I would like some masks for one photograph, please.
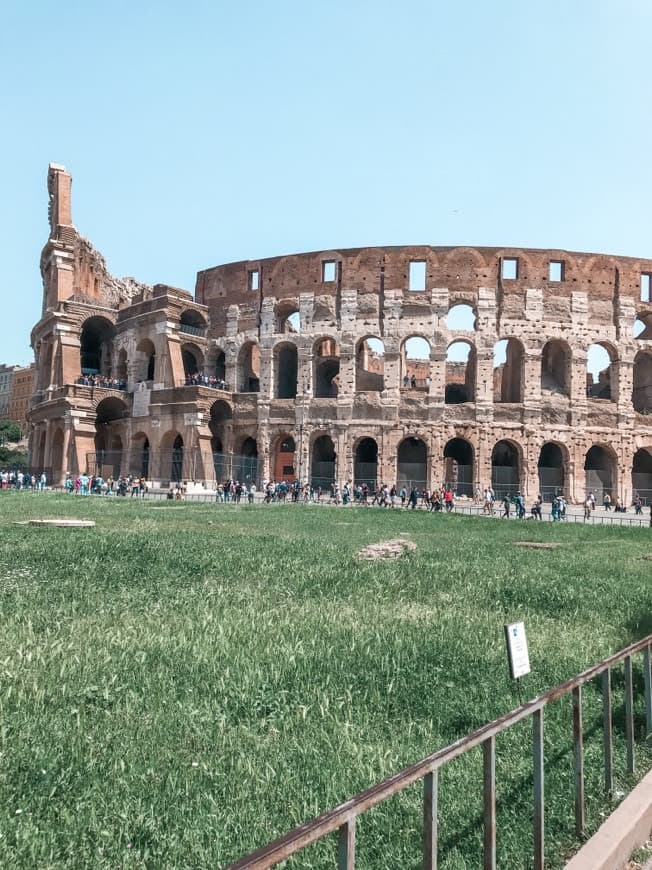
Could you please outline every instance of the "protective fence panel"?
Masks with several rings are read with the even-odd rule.
[[[545,502],[552,502],[557,495],[563,493],[564,477],[563,469],[558,467],[545,467],[540,466],[538,472],[540,493]]]
[[[397,469],[397,485],[399,489],[403,487],[410,488],[413,486],[422,489],[426,487],[427,477],[427,469],[425,463],[417,462],[412,463],[400,462]]]
[[[519,490],[520,486],[519,479],[518,468],[510,466],[492,466],[492,488],[497,498],[502,498],[508,494],[515,495]]]
[[[354,484],[362,484],[366,483],[370,490],[375,491],[377,484],[377,468],[378,466],[376,462],[370,463],[360,462],[356,462],[354,468]]]
[[[311,469],[311,485],[314,489],[320,486],[324,489],[330,488],[334,481],[335,477],[335,463],[326,461],[313,461]]]
[[[587,495],[592,491],[597,502],[602,502],[605,494],[609,494],[614,502],[615,500],[615,495],[612,490],[612,484],[611,471],[608,469],[594,469],[585,471],[585,491]]]

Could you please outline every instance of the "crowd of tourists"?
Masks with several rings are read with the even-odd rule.
[[[227,390],[227,383],[222,379],[214,375],[208,375],[201,373],[194,373],[185,376],[185,386],[204,386],[222,390]]]
[[[133,475],[116,477],[109,476],[105,479],[100,475],[91,475],[84,473],[75,477],[67,473],[64,487],[67,494],[80,496],[97,495],[108,496],[113,495],[125,497],[129,496],[144,498],[149,488],[147,478]]]
[[[20,470],[4,470],[0,472],[0,488],[3,490],[13,489],[14,490],[45,491],[48,482],[46,473],[42,472],[39,476]]]
[[[123,379],[106,377],[98,374],[83,374],[77,379],[76,383],[80,385],[94,387],[123,391],[127,391],[127,381]]]

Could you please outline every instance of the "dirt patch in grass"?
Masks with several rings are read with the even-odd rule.
[[[644,554],[643,558],[647,560],[648,560],[652,561],[652,553],[647,553],[649,554]]]
[[[534,549],[553,550],[558,548],[561,544],[554,542],[525,542],[520,541],[516,542],[512,542],[514,546],[525,548]]]
[[[405,538],[400,538],[369,545],[360,550],[357,554],[357,559],[373,561],[391,559],[396,559],[403,555],[406,551],[411,551],[416,549],[416,544]]]

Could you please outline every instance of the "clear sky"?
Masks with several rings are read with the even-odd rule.
[[[652,4],[647,0],[500,0],[468,2],[356,0],[250,2],[141,0],[59,2],[6,0],[0,29],[1,161],[3,175],[1,207],[3,322],[0,362],[29,362],[29,331],[41,313],[39,255],[47,236],[47,164],[61,162],[73,173],[73,221],[104,255],[113,274],[193,289],[196,271],[222,262],[324,248],[411,243],[534,246],[651,256]]]

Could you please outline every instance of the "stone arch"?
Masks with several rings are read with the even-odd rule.
[[[634,409],[639,413],[648,415],[652,415],[652,350],[640,350],[635,356],[633,368],[633,379],[632,402]]]
[[[452,488],[458,495],[463,495],[472,498],[474,493],[474,452],[472,444],[466,439],[462,437],[454,437],[447,442],[444,449],[444,471],[445,485]]]
[[[279,481],[293,482],[296,478],[295,462],[296,444],[292,435],[286,433],[279,436],[276,440],[274,451],[274,480]]]
[[[115,397],[109,397],[98,402],[95,413],[95,466],[94,473],[106,478],[107,476],[119,477],[121,472],[123,447],[121,435],[122,421],[129,417],[129,408],[124,401]]]
[[[187,334],[198,336],[204,336],[207,328],[207,323],[203,315],[195,309],[185,309],[180,316],[180,332]]]
[[[460,301],[450,306],[447,314],[446,323],[446,328],[450,331],[476,331],[477,325],[477,312],[475,306],[468,303]]]
[[[204,359],[202,350],[197,345],[190,343],[186,343],[180,346],[185,378],[190,378],[203,372],[203,367]]]
[[[207,356],[206,364],[208,369],[208,373],[218,379],[218,381],[225,382],[226,378],[226,354],[222,347],[218,346],[211,349],[210,353]]]
[[[334,338],[326,336],[316,340],[313,345],[313,393],[315,398],[336,398],[339,390],[339,377],[340,367],[339,350],[337,342]]]
[[[246,393],[258,393],[260,389],[260,349],[258,344],[253,341],[246,341],[240,349],[237,359],[237,387],[239,392]]]
[[[415,486],[421,490],[427,486],[428,478],[428,451],[425,443],[420,437],[408,436],[400,442],[397,452],[397,486],[409,488]]]
[[[156,356],[155,344],[148,338],[142,338],[136,346],[136,380],[140,382],[145,381],[155,381]]]
[[[282,342],[274,346],[274,397],[280,399],[295,399],[297,394],[298,372],[298,353],[296,345],[289,342]]]
[[[243,484],[259,483],[259,464],[258,447],[256,439],[251,436],[245,436],[241,441],[237,455],[233,457],[232,475],[233,479],[238,481]]]
[[[150,442],[148,437],[145,433],[141,431],[132,436],[131,452],[130,471],[136,475],[145,478],[149,478],[150,474]]]
[[[128,376],[128,360],[126,348],[122,348],[118,354],[116,376],[118,380],[126,383]]]
[[[491,461],[492,467],[492,488],[497,498],[502,498],[508,494],[513,495],[521,490],[522,458],[520,447],[514,442],[508,439],[502,439],[495,444],[492,453]]]
[[[523,403],[524,363],[525,356],[522,341],[512,337],[499,340],[494,346],[494,403]]]
[[[611,343],[604,341],[598,341],[589,346],[587,354],[587,398],[617,401],[618,395],[618,357],[616,349]]]
[[[568,451],[565,446],[553,441],[547,441],[542,445],[539,455],[537,466],[538,471],[539,491],[545,502],[552,502],[556,496],[563,493],[567,485]]]
[[[584,465],[585,475],[585,495],[592,491],[597,501],[601,502],[606,494],[610,495],[614,502],[617,491],[617,456],[610,446],[602,444],[597,444],[590,447],[586,454]]]
[[[301,330],[301,325],[300,310],[298,304],[294,301],[287,300],[276,303],[275,310],[276,332],[280,334],[300,334]]]
[[[331,487],[335,480],[335,472],[336,456],[335,447],[332,438],[326,434],[320,434],[313,440],[311,448],[311,485],[313,488],[322,487],[322,489],[327,489]]]
[[[541,390],[566,396],[570,396],[571,388],[572,353],[568,343],[559,339],[551,339],[543,347],[541,357]]]
[[[355,446],[354,455],[354,484],[366,484],[371,492],[375,491],[377,486],[378,460],[378,445],[376,439],[369,437],[364,437],[359,439]]]
[[[652,340],[652,312],[640,312],[634,323],[633,333],[633,337],[638,340]]]
[[[401,345],[401,384],[404,389],[427,389],[430,384],[430,364],[431,344],[427,338],[419,334],[411,334],[404,339]]]
[[[632,487],[633,497],[640,496],[646,506],[652,504],[652,447],[638,449],[633,458],[632,469]]]
[[[115,327],[111,321],[100,315],[95,315],[88,318],[82,323],[80,337],[80,368],[82,374],[94,375],[98,374],[105,377],[111,377],[111,364]]]
[[[52,472],[52,481],[57,482],[62,480],[65,471],[64,466],[64,433],[61,427],[56,429],[52,438],[51,454]]]
[[[460,339],[452,342],[447,349],[445,376],[445,404],[457,404],[475,401],[476,388],[477,358],[475,346],[471,341]]]
[[[356,371],[356,380],[355,387],[357,392],[369,392],[376,391],[380,392],[384,390],[384,366],[385,346],[383,341],[378,336],[368,335],[358,340],[355,353]]]

